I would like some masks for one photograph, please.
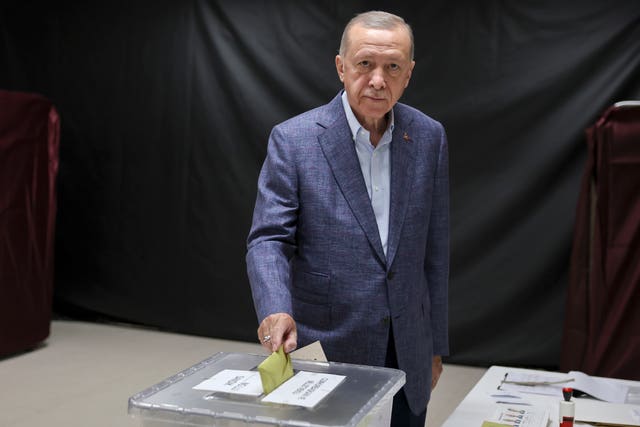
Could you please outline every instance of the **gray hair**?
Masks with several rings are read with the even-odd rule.
[[[396,15],[382,11],[369,11],[357,15],[349,21],[344,30],[342,36],[339,49],[339,56],[344,57],[349,42],[348,38],[348,34],[351,28],[356,25],[360,25],[365,28],[389,30],[392,30],[398,27],[404,27],[409,35],[411,44],[410,47],[410,56],[412,61],[414,58],[414,39],[412,30],[409,24],[402,18]]]

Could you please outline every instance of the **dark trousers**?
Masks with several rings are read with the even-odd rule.
[[[409,407],[407,399],[403,388],[398,391],[394,397],[392,411],[392,417],[390,427],[425,427],[426,413],[426,409],[419,414],[414,414]],[[385,364],[386,367],[398,369],[398,365],[393,336],[391,327]]]

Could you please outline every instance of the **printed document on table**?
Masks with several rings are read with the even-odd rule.
[[[625,403],[629,389],[628,387],[612,381],[610,379],[598,377],[593,377],[578,371],[570,371],[568,375],[575,379],[574,385],[567,385],[567,386],[588,394],[593,397],[606,402],[615,403]]]
[[[546,375],[536,373],[508,372],[498,388],[502,391],[509,391],[556,396],[562,398],[562,387],[573,387],[570,376],[562,377]],[[567,381],[559,384],[545,385],[548,383],[556,382],[563,379]]]
[[[529,408],[521,408],[499,407],[494,413],[490,420],[503,425],[523,427],[547,427],[549,416],[549,410],[544,408],[539,408],[535,407]]]
[[[259,372],[255,371],[236,370],[226,369],[193,387],[192,389],[219,392],[224,392],[234,394],[253,396],[259,396],[264,393]]]
[[[336,388],[346,377],[341,375],[300,371],[293,377],[288,380],[264,398],[263,397],[262,402],[276,403],[307,407],[312,408]]]
[[[617,383],[607,378],[593,377],[578,371],[571,371],[563,377],[533,373],[508,372],[498,388],[503,391],[513,391],[527,393],[548,395],[562,397],[562,387],[569,387],[603,401],[614,403],[624,403],[628,393],[628,387]]]
[[[640,426],[640,418],[635,416],[635,411],[640,409],[637,405],[619,404],[599,401],[591,399],[575,399],[575,418],[576,422],[602,425],[629,426]]]

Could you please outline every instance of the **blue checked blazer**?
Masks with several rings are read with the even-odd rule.
[[[432,355],[448,355],[449,200],[448,155],[446,135],[441,124],[413,108],[399,103],[394,106],[395,125],[391,146],[391,185],[390,218],[387,257],[383,251],[375,218],[339,93],[330,103],[297,116],[274,127],[269,140],[267,155],[260,174],[253,222],[248,238],[247,269],[259,321],[276,312],[290,313],[297,323],[299,347],[319,339],[330,361],[384,366],[390,326],[392,324],[399,367],[408,374],[404,389],[413,412],[423,411],[430,396]]]

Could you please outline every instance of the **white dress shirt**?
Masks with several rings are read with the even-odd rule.
[[[347,93],[343,91],[342,102],[351,131],[363,176],[375,216],[382,246],[386,256],[387,249],[390,203],[390,147],[394,125],[393,109],[389,113],[389,124],[382,137],[376,147],[371,144],[369,131],[363,128],[355,116],[348,102]]]

